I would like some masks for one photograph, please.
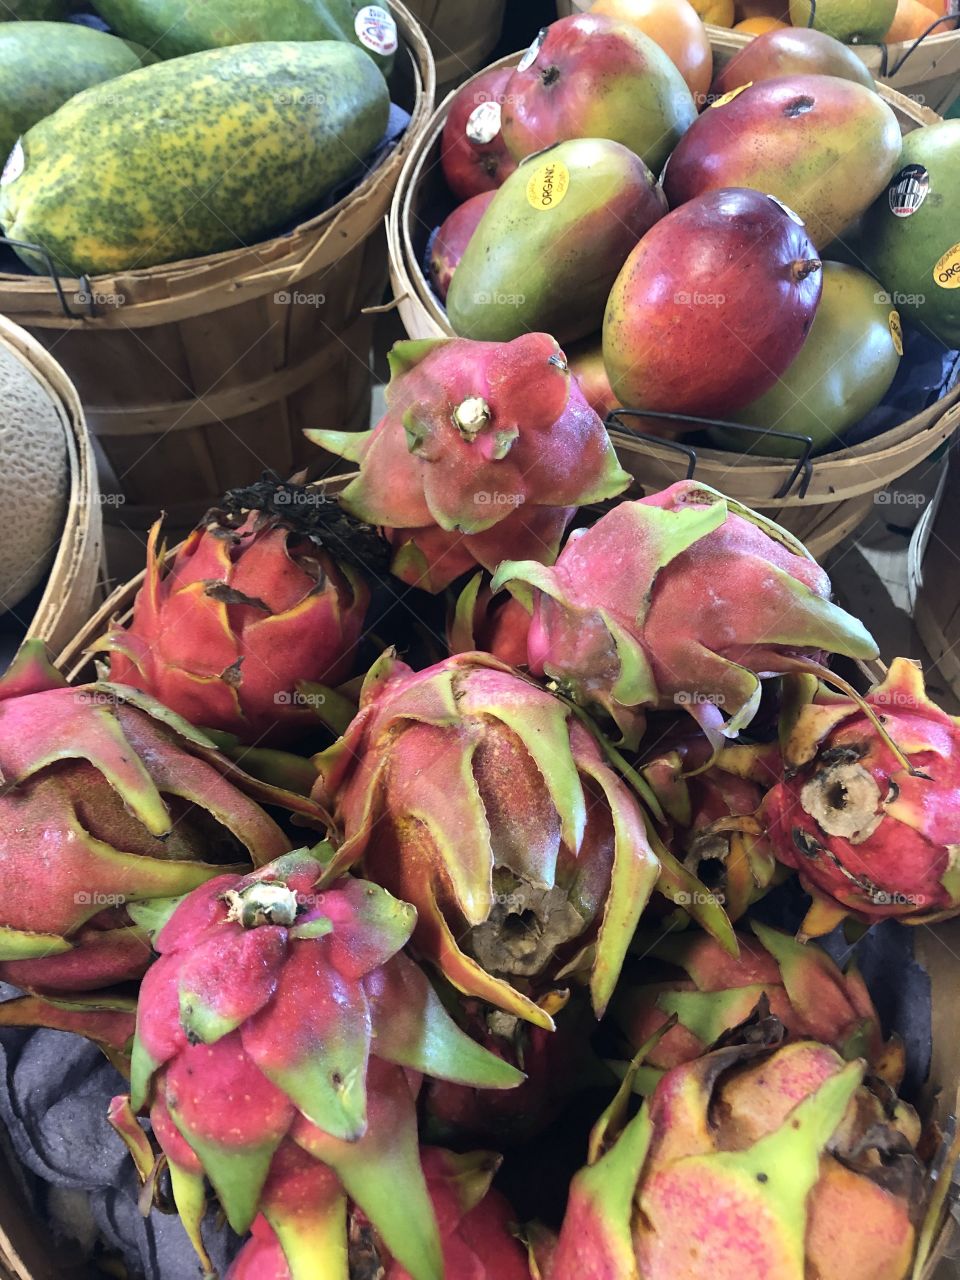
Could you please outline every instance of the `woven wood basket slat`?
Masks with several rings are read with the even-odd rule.
[[[933,453],[960,428],[960,386],[942,400],[873,440],[814,459],[812,478],[803,498],[798,480],[784,497],[777,497],[795,469],[791,464],[698,447],[697,478],[764,512],[800,537],[815,556],[822,557],[867,519],[874,508],[875,495]],[[431,290],[421,264],[423,249],[433,218],[420,213],[442,205],[445,189],[437,161],[440,139],[452,96],[442,102],[406,162],[392,204],[388,227],[391,279],[400,316],[410,337],[450,336],[451,332],[443,307]],[[647,493],[664,487],[686,476],[687,459],[668,447],[637,440],[628,433],[615,430],[611,434],[623,464]],[[904,132],[937,122],[935,113],[882,86],[880,92],[896,113]],[[493,65],[513,65],[519,56],[515,53]],[[715,42],[715,49],[721,58],[725,55]]]
[[[466,3],[462,0],[408,0],[407,7],[419,21],[434,53],[438,86],[442,95],[485,65],[500,39],[505,16],[506,0],[483,0],[479,3]]]

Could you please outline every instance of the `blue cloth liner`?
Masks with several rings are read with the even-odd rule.
[[[845,433],[842,439],[842,447],[848,447],[863,443],[897,426],[932,405],[960,382],[960,352],[945,350],[943,343],[921,330],[904,325],[904,355],[893,383],[883,403]]]

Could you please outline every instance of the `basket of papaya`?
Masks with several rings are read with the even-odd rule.
[[[487,69],[444,102],[408,159],[392,206],[389,236],[394,287],[405,326],[414,337],[452,333],[489,340],[541,328],[557,337],[599,411],[620,413],[611,427],[624,464],[648,490],[692,475],[778,518],[821,555],[884,504],[886,486],[935,452],[959,423],[960,251],[956,218],[960,200],[960,122],[947,122],[874,80],[848,47],[816,32],[816,58],[807,49],[794,65],[775,58],[744,80],[702,32],[679,48],[624,21],[589,14],[562,19],[543,31],[528,51]],[[698,112],[693,98],[706,82],[711,105]]]
[[[558,11],[562,17],[590,10],[670,24],[677,30],[690,25],[695,10],[718,46],[733,55],[750,47],[755,38],[777,33],[773,44],[783,51],[796,49],[795,32],[810,29],[843,41],[854,50],[877,80],[942,114],[960,96],[960,37],[955,0],[595,0],[559,0]]]
[[[363,309],[381,303],[388,273],[382,223],[404,158],[430,115],[434,90],[433,60],[420,28],[403,6],[360,5],[353,0],[272,0],[238,7],[223,0],[196,5],[183,0],[96,0],[96,11],[116,35],[76,22],[0,22],[0,114],[10,155],[0,181],[0,219],[6,247],[0,267],[0,308],[52,349],[76,383],[98,445],[104,488],[120,495],[109,516],[131,527],[146,528],[162,506],[181,527],[189,527],[225,488],[255,478],[266,465],[288,474],[304,455],[302,428],[326,416],[360,427],[369,419],[371,318]]]

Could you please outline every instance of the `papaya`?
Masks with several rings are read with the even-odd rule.
[[[143,64],[142,56],[123,40],[78,24],[41,21],[22,21],[0,25],[0,156],[7,158],[20,135],[83,89],[140,68]]]
[[[539,153],[520,165],[499,187],[470,239],[451,282],[446,302],[450,324],[458,335],[480,340],[506,341],[531,331],[549,332],[562,344],[598,331],[609,291],[622,265],[642,235],[666,213],[666,201],[651,172],[637,155],[619,143],[605,138],[571,139]]]
[[[826,261],[823,266],[823,292],[811,330],[799,354],[772,389],[734,416],[738,422],[812,438],[816,454],[836,446],[841,435],[882,402],[897,372],[903,349],[900,316],[890,297],[874,277],[853,266]],[[711,431],[711,441],[722,447],[770,457],[799,457],[803,449],[798,443],[772,436],[718,429]]]
[[[243,0],[242,5],[233,0],[112,0],[93,0],[93,7],[116,33],[145,45],[164,59],[215,48],[247,43],[278,41],[343,41],[364,48],[385,72],[389,71],[397,45],[396,25],[386,5],[368,5],[359,0]]]
[[[912,132],[905,137],[900,169],[863,218],[859,248],[865,262],[890,292],[907,319],[939,338],[950,349],[960,349],[960,120],[948,120]]]
[[[315,210],[329,190],[349,177],[384,134],[389,114],[388,87],[370,58],[352,45],[330,42],[275,42],[212,50],[152,65],[83,91],[25,133],[9,159],[0,184],[0,221],[7,237],[44,246],[62,272],[73,275],[112,272],[210,254],[256,242]],[[41,266],[29,249],[18,251],[28,266]]]

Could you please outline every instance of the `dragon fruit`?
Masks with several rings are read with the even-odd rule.
[[[736,736],[754,717],[761,695],[761,677],[807,667],[825,651],[863,659],[877,656],[876,645],[860,623],[830,601],[830,580],[800,543],[773,522],[702,484],[685,480],[640,501],[622,502],[590,528],[574,531],[553,569],[533,561],[502,563],[491,587],[535,592],[528,648],[530,671],[550,678],[584,707],[599,709],[617,724],[627,745],[636,746],[643,731],[645,707],[680,707],[691,713],[717,747],[724,736]]]
[[[0,915],[0,977],[20,987],[54,993],[94,989],[141,975],[150,959],[149,940],[131,922],[130,907],[140,901],[183,894],[224,871],[269,861],[291,848],[283,832],[244,790],[270,803],[287,803],[309,816],[321,813],[315,806],[254,781],[217,753],[205,737],[151,698],[104,683],[71,689],[47,663],[39,645],[27,644],[0,684],[0,869],[5,887]]]
[[[895,659],[885,680],[866,697],[866,708],[881,717],[888,740],[878,732],[861,703],[819,690],[799,711],[784,744],[785,777],[765,798],[761,817],[777,858],[800,873],[801,881],[815,901],[802,929],[808,937],[827,932],[847,913],[867,923],[891,916],[915,925],[960,914],[960,772],[960,721],[941,710],[928,698],[920,670],[906,659]]]
[[[884,1086],[866,1087],[863,1061],[846,1063],[833,1048],[806,1039],[776,1047],[782,1028],[768,1016],[753,1027],[749,1042],[720,1049],[668,1072],[640,1113],[624,1126],[630,1081],[593,1132],[590,1166],[575,1177],[549,1280],[800,1280],[903,1280],[909,1274],[924,1206],[924,1168],[916,1152],[921,1130],[915,1114]]]
[[[200,1229],[204,1206],[204,1177],[209,1179],[234,1230],[245,1233],[261,1212],[281,1242],[294,1274],[346,1280],[346,1198],[354,1200],[413,1280],[442,1280],[440,1238],[419,1160],[415,1102],[421,1072],[493,1089],[513,1087],[523,1076],[459,1032],[418,967],[401,952],[413,927],[415,911],[376,885],[344,877],[321,890],[316,889],[328,850],[296,851],[244,877],[222,875],[184,898],[155,933],[156,960],[142,982],[132,1054],[131,1097],[114,1099],[110,1115],[147,1181],[155,1166],[135,1113],[145,1110],[169,1168],[177,1207],[202,1262],[209,1268]]]
[[[659,803],[667,832],[666,841],[683,853],[685,865],[696,874],[704,863],[721,868],[717,892],[729,918],[734,922],[775,884],[779,868],[764,832],[739,828],[728,820],[756,813],[766,792],[780,777],[781,761],[777,745],[730,745],[714,757],[712,745],[703,734],[684,734],[675,745],[660,744],[657,755],[642,764],[641,773]]]
[[[817,1040],[834,1047],[845,1059],[865,1058],[873,1071],[896,1088],[901,1082],[905,1065],[903,1047],[897,1038],[884,1043],[879,1019],[863,979],[852,966],[845,974],[823,950],[754,921],[751,926],[755,937],[739,934],[739,957],[731,957],[715,940],[701,933],[675,933],[643,947],[645,977],[653,960],[666,965],[664,980],[636,985],[623,981],[610,1011],[636,1054],[674,1015],[677,1019],[645,1057],[647,1065],[661,1071],[698,1058],[723,1035],[745,1022],[763,995],[790,1036]],[[683,977],[671,976],[681,970]]]
[[[392,570],[402,581],[435,593],[478,564],[492,571],[509,552],[552,563],[576,506],[616,496],[627,488],[631,478],[619,465],[603,423],[586,402],[555,340],[544,334],[528,334],[508,343],[475,342],[466,339],[409,341],[396,344],[390,355],[391,381],[387,391],[387,414],[371,432],[307,431],[312,441],[359,466],[359,475],[340,496],[345,509],[363,521],[382,527],[394,549]]]
[[[320,774],[315,797],[330,807],[345,837],[327,874],[333,877],[360,861],[367,876],[418,908],[414,945],[460,991],[550,1030],[554,1025],[547,1008],[562,977],[586,969],[596,1014],[604,1012],[641,912],[662,872],[650,847],[642,813],[632,793],[605,763],[595,740],[566,704],[488,654],[459,654],[416,674],[388,652],[373,666],[364,683],[358,715],[339,742],[313,759]],[[701,884],[678,868],[681,887],[692,900]],[[733,934],[721,910],[705,922]]]
[[[462,1086],[454,1082],[435,1080],[425,1082],[420,1101],[422,1131],[430,1140],[457,1146],[493,1146],[500,1150],[522,1146],[540,1136],[578,1093],[593,1086],[609,1089],[613,1079],[611,1071],[595,1054],[589,1042],[597,1027],[588,1000],[576,991],[562,1009],[552,1010],[557,1029],[552,1032],[514,1018],[478,1000],[463,998],[457,1003],[444,1001],[456,1011],[458,1022],[475,1041],[523,1072],[527,1079],[516,1089],[496,1092]]]
[[[531,1280],[526,1252],[514,1234],[514,1216],[507,1200],[490,1185],[500,1162],[498,1157],[482,1152],[459,1155],[441,1148],[421,1147],[421,1163],[440,1230],[445,1278],[449,1280]],[[262,1215],[254,1221],[252,1237],[235,1260],[225,1280],[318,1280],[318,1272],[288,1262],[277,1234]],[[381,1280],[411,1280],[411,1273],[388,1254],[363,1215],[353,1210],[350,1215],[346,1242],[351,1276],[374,1276]],[[334,1272],[324,1272],[322,1280],[337,1280]]]
[[[510,666],[526,665],[527,639],[530,623],[530,613],[522,602],[505,592],[494,597],[487,585],[483,583],[483,575],[478,573],[468,583],[458,597],[447,627],[447,643],[450,654],[480,651],[489,653]]]
[[[317,723],[304,683],[335,685],[350,677],[369,602],[369,591],[359,571],[341,554],[331,555],[320,518],[338,510],[334,504],[297,485],[266,484],[241,492],[267,509],[213,510],[172,556],[167,567],[159,520],[149,533],[146,574],[129,627],[116,627],[93,647],[110,653],[110,679],[148,691],[193,724],[234,734],[242,742],[284,742]],[[341,536],[332,541],[339,552],[346,544]]]

